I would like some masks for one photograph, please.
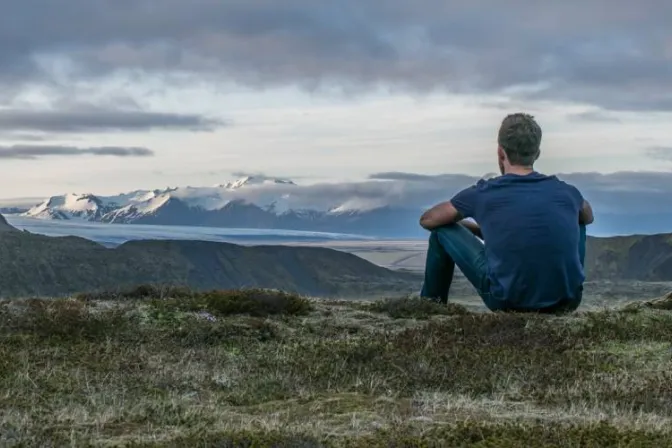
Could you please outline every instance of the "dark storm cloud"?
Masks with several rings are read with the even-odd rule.
[[[196,115],[148,112],[137,110],[110,110],[86,107],[81,109],[65,110],[26,110],[8,109],[0,110],[0,131],[35,131],[49,133],[77,133],[115,131],[141,131],[157,129],[166,130],[177,130],[208,131],[224,124],[223,123]]]
[[[130,157],[146,157],[153,156],[154,152],[147,148],[135,147],[87,147],[81,148],[68,146],[48,145],[16,145],[12,146],[0,146],[0,159],[34,159],[51,156],[82,156],[86,155],[99,156]]]
[[[497,92],[520,84],[536,85],[536,90],[519,93],[519,97],[585,101],[611,109],[648,110],[672,110],[672,37],[668,27],[672,20],[672,3],[666,0],[589,0],[582,2],[538,2],[530,0],[459,2],[455,0],[344,0],[337,2],[317,2],[313,0],[221,0],[137,0],[129,3],[115,0],[36,0],[29,2],[7,2],[0,17],[0,82],[19,83],[28,79],[46,82],[50,77],[44,61],[61,58],[72,63],[71,76],[83,78],[105,75],[126,69],[164,75],[195,74],[214,80],[231,79],[252,86],[298,85],[310,89],[333,83],[349,89],[365,89],[383,85],[412,92],[428,92],[436,89],[465,92]]]

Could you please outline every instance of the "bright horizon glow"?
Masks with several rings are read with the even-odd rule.
[[[93,156],[67,157],[46,157],[36,160],[3,160],[0,198],[43,197],[71,192],[110,195],[132,190],[163,188],[167,186],[207,186],[236,179],[236,172],[260,173],[294,180],[299,183],[358,181],[375,172],[398,171],[426,174],[458,173],[479,176],[496,170],[496,131],[503,116],[514,109],[503,110],[498,106],[488,105],[488,97],[436,95],[417,100],[407,95],[358,97],[332,100],[291,89],[265,92],[218,93],[207,89],[197,89],[150,99],[152,109],[192,113],[210,102],[218,105],[205,107],[206,115],[232,121],[232,125],[209,133],[157,132],[80,135],[77,139],[50,140],[49,144],[85,146],[138,146],[152,148],[156,156],[144,158]],[[648,148],[669,145],[668,114],[612,113],[615,122],[575,121],[571,118],[592,111],[588,106],[530,103],[524,110],[535,115],[543,128],[542,154],[535,168],[548,174],[575,172],[672,171],[672,161],[657,160],[647,154]]]

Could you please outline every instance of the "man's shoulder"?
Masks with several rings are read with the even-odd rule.
[[[559,191],[563,191],[572,196],[582,199],[582,195],[577,187],[555,175],[549,175],[536,172],[526,176],[504,175],[480,180],[471,187],[478,192],[491,192],[496,195],[500,194],[526,190],[527,187],[534,188],[541,193],[555,194]]]
[[[491,176],[483,177],[473,184],[470,188],[481,190],[487,189],[487,188],[501,184],[503,182],[504,176],[499,175],[495,176]]]
[[[492,189],[499,189],[505,186],[516,186],[528,184],[537,184],[541,182],[559,188],[570,190],[574,192],[579,192],[578,188],[571,184],[559,178],[555,175],[548,175],[536,172],[524,177],[520,176],[506,175],[485,177],[480,179],[470,186],[464,189],[464,191],[476,192],[479,191],[486,191]]]
[[[580,190],[574,185],[564,180],[560,179],[556,176],[552,176],[548,176],[553,178],[556,183],[562,188],[566,189],[567,190],[573,194],[581,196]]]

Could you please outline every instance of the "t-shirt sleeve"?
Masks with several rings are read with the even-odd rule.
[[[568,184],[567,183],[571,195],[579,209],[583,208],[584,198],[582,194],[579,189],[572,185]]]
[[[476,212],[478,195],[478,184],[459,191],[450,201],[451,203],[464,218],[473,218]]]

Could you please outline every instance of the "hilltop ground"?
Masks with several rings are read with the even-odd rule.
[[[59,300],[0,301],[0,445],[5,446],[286,446],[357,446],[592,447],[603,446],[672,447],[672,318],[671,298],[652,307],[632,306],[627,309],[592,311],[565,317],[472,313],[458,305],[444,307],[410,299],[381,302],[329,302],[264,291],[204,294],[143,288],[125,296],[101,295]]]

